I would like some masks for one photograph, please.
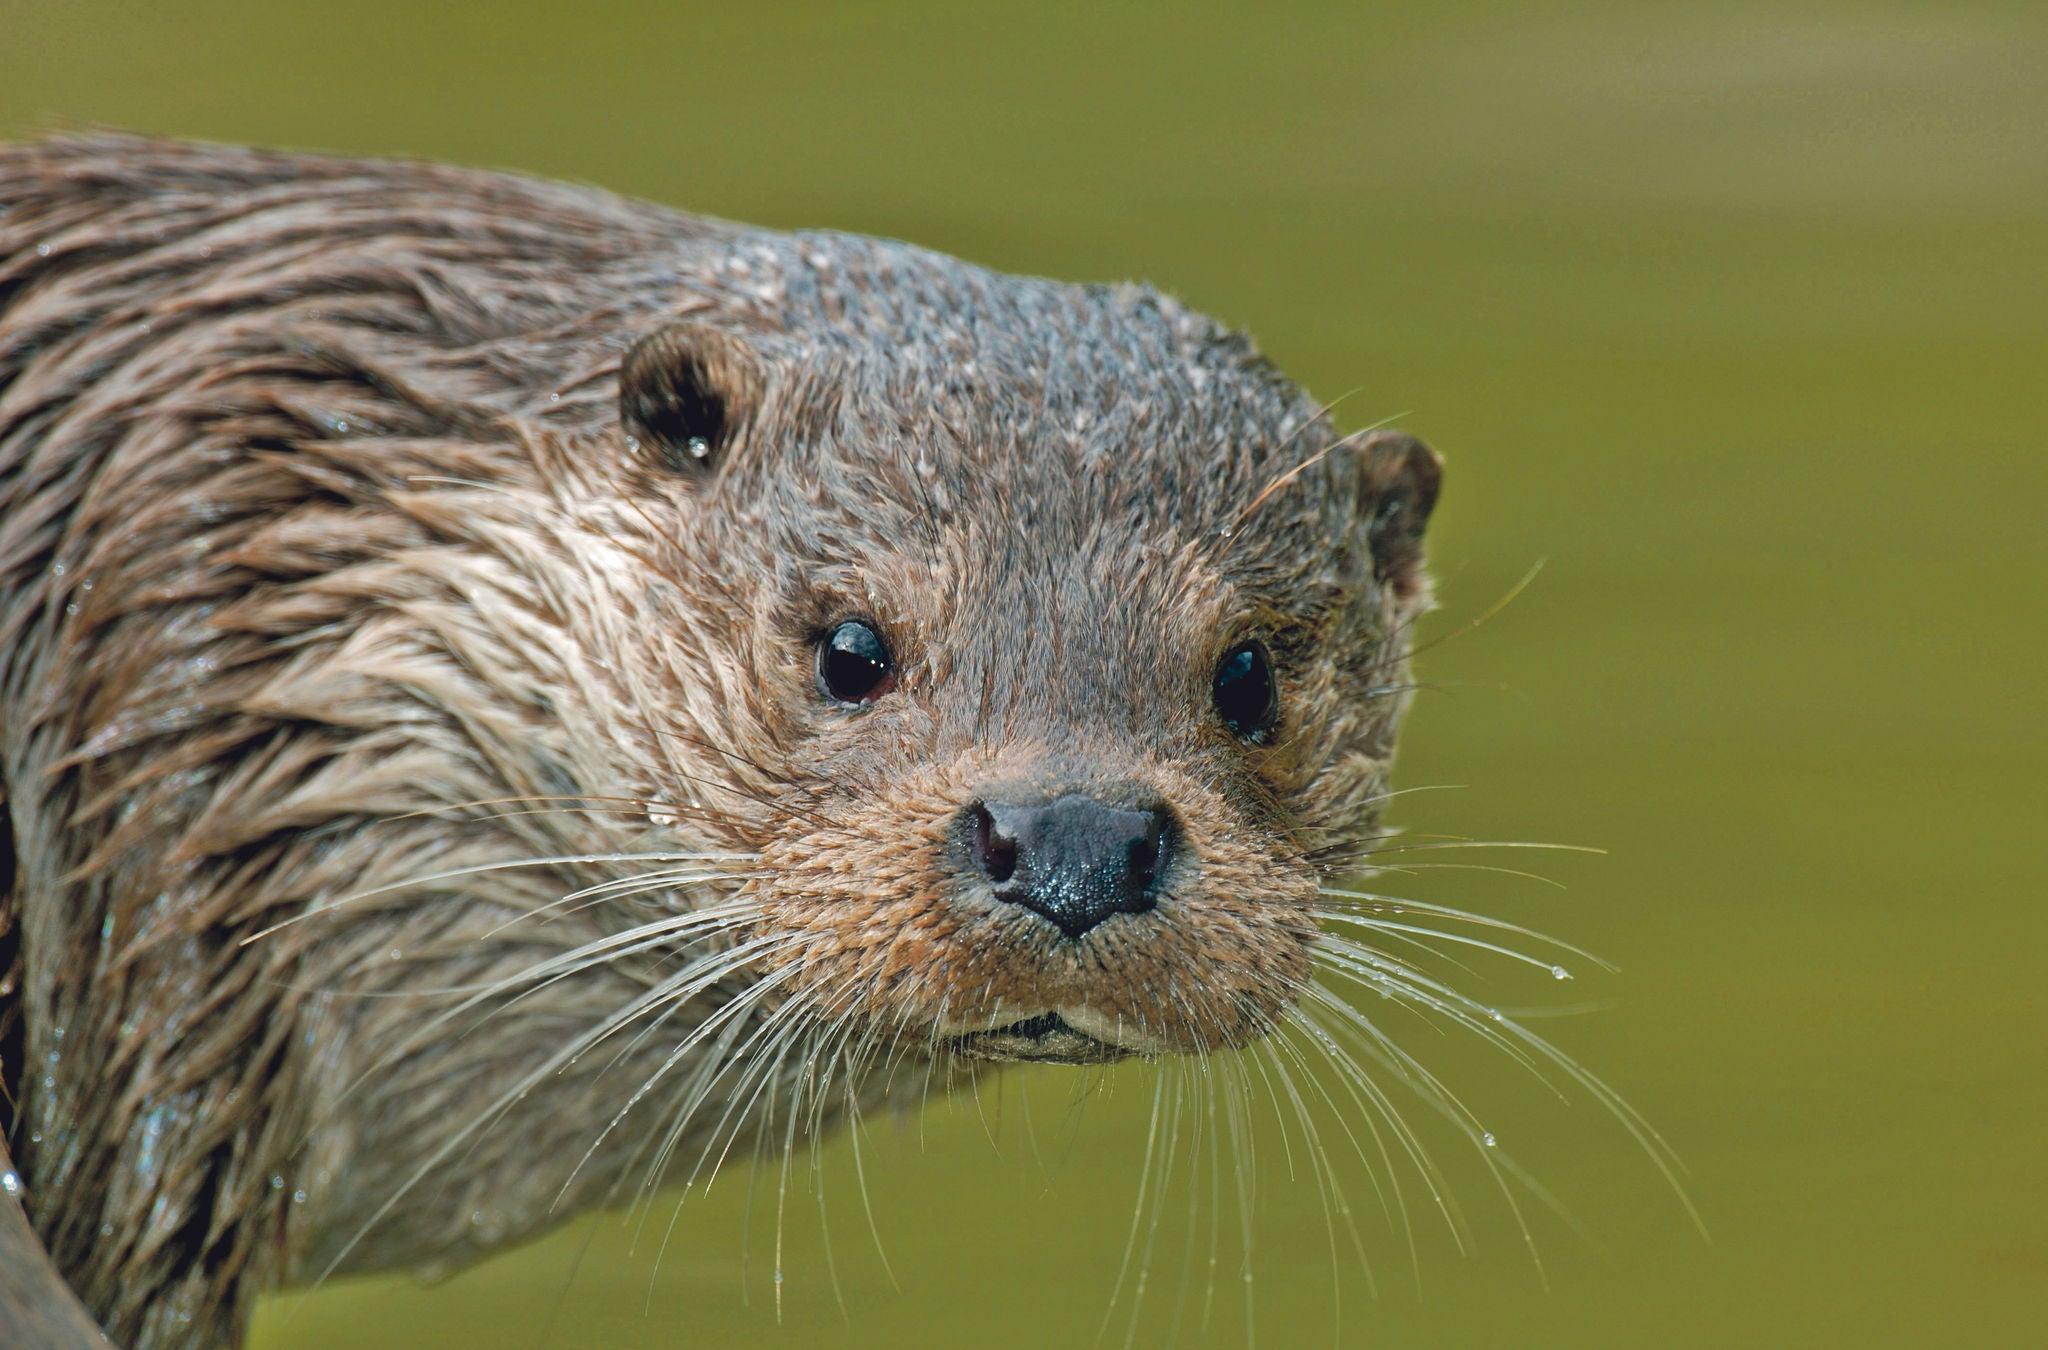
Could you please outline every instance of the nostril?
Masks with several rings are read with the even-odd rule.
[[[1049,802],[985,799],[966,808],[957,819],[955,839],[961,862],[987,880],[995,900],[1029,909],[1054,924],[1069,938],[1077,938],[1115,914],[1141,914],[1153,909],[1167,875],[1177,868],[1178,831],[1172,811],[1163,805],[1134,808],[1112,806],[1088,794],[1071,791]]]
[[[1141,895],[1149,893],[1155,886],[1166,862],[1167,846],[1162,822],[1157,813],[1145,834],[1131,844],[1129,852],[1129,873],[1135,890]]]
[[[973,842],[977,865],[992,883],[1000,885],[1010,880],[1015,873],[1017,860],[1017,840],[1001,830],[985,806],[977,805],[973,811]]]

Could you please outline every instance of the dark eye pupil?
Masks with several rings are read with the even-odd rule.
[[[1269,659],[1263,646],[1256,642],[1246,642],[1230,650],[1220,661],[1215,675],[1213,697],[1218,713],[1234,735],[1244,742],[1263,743],[1270,734],[1278,718],[1277,691]]]
[[[887,647],[879,633],[864,621],[847,621],[834,628],[819,645],[819,680],[824,692],[835,701],[850,704],[869,702],[887,692],[893,683],[893,668]]]

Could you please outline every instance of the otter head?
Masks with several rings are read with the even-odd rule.
[[[625,360],[620,401],[625,431],[677,515],[672,561],[721,598],[691,639],[721,690],[687,735],[712,750],[716,783],[664,782],[656,790],[694,802],[718,796],[759,861],[743,888],[757,908],[761,962],[784,1014],[844,1035],[974,1058],[1075,1062],[1239,1046],[1275,1027],[1311,976],[1318,876],[1371,838],[1403,706],[1409,626],[1427,598],[1419,544],[1440,480],[1437,457],[1404,434],[1338,437],[1316,407],[1241,340],[1149,291],[1015,282],[993,297],[964,267],[929,284],[915,313],[844,311],[825,337],[679,323],[645,337]]]

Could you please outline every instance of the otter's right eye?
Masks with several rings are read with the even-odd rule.
[[[1267,743],[1280,717],[1277,690],[1270,659],[1264,646],[1254,639],[1232,648],[1219,662],[1214,676],[1213,699],[1217,712],[1236,738],[1251,745]]]
[[[872,624],[853,619],[835,626],[818,644],[818,678],[821,691],[831,700],[846,705],[859,705],[873,702],[895,686],[895,671],[887,645]]]

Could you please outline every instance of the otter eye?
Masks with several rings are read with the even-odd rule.
[[[821,690],[831,699],[842,704],[855,705],[872,702],[890,690],[896,680],[890,653],[881,635],[866,621],[850,620],[839,624],[820,640],[818,651],[818,679]]]
[[[1228,651],[1219,662],[1214,678],[1213,701],[1221,718],[1239,740],[1261,745],[1268,739],[1278,720],[1279,710],[1276,685],[1269,657],[1263,645],[1254,640],[1242,643]]]

